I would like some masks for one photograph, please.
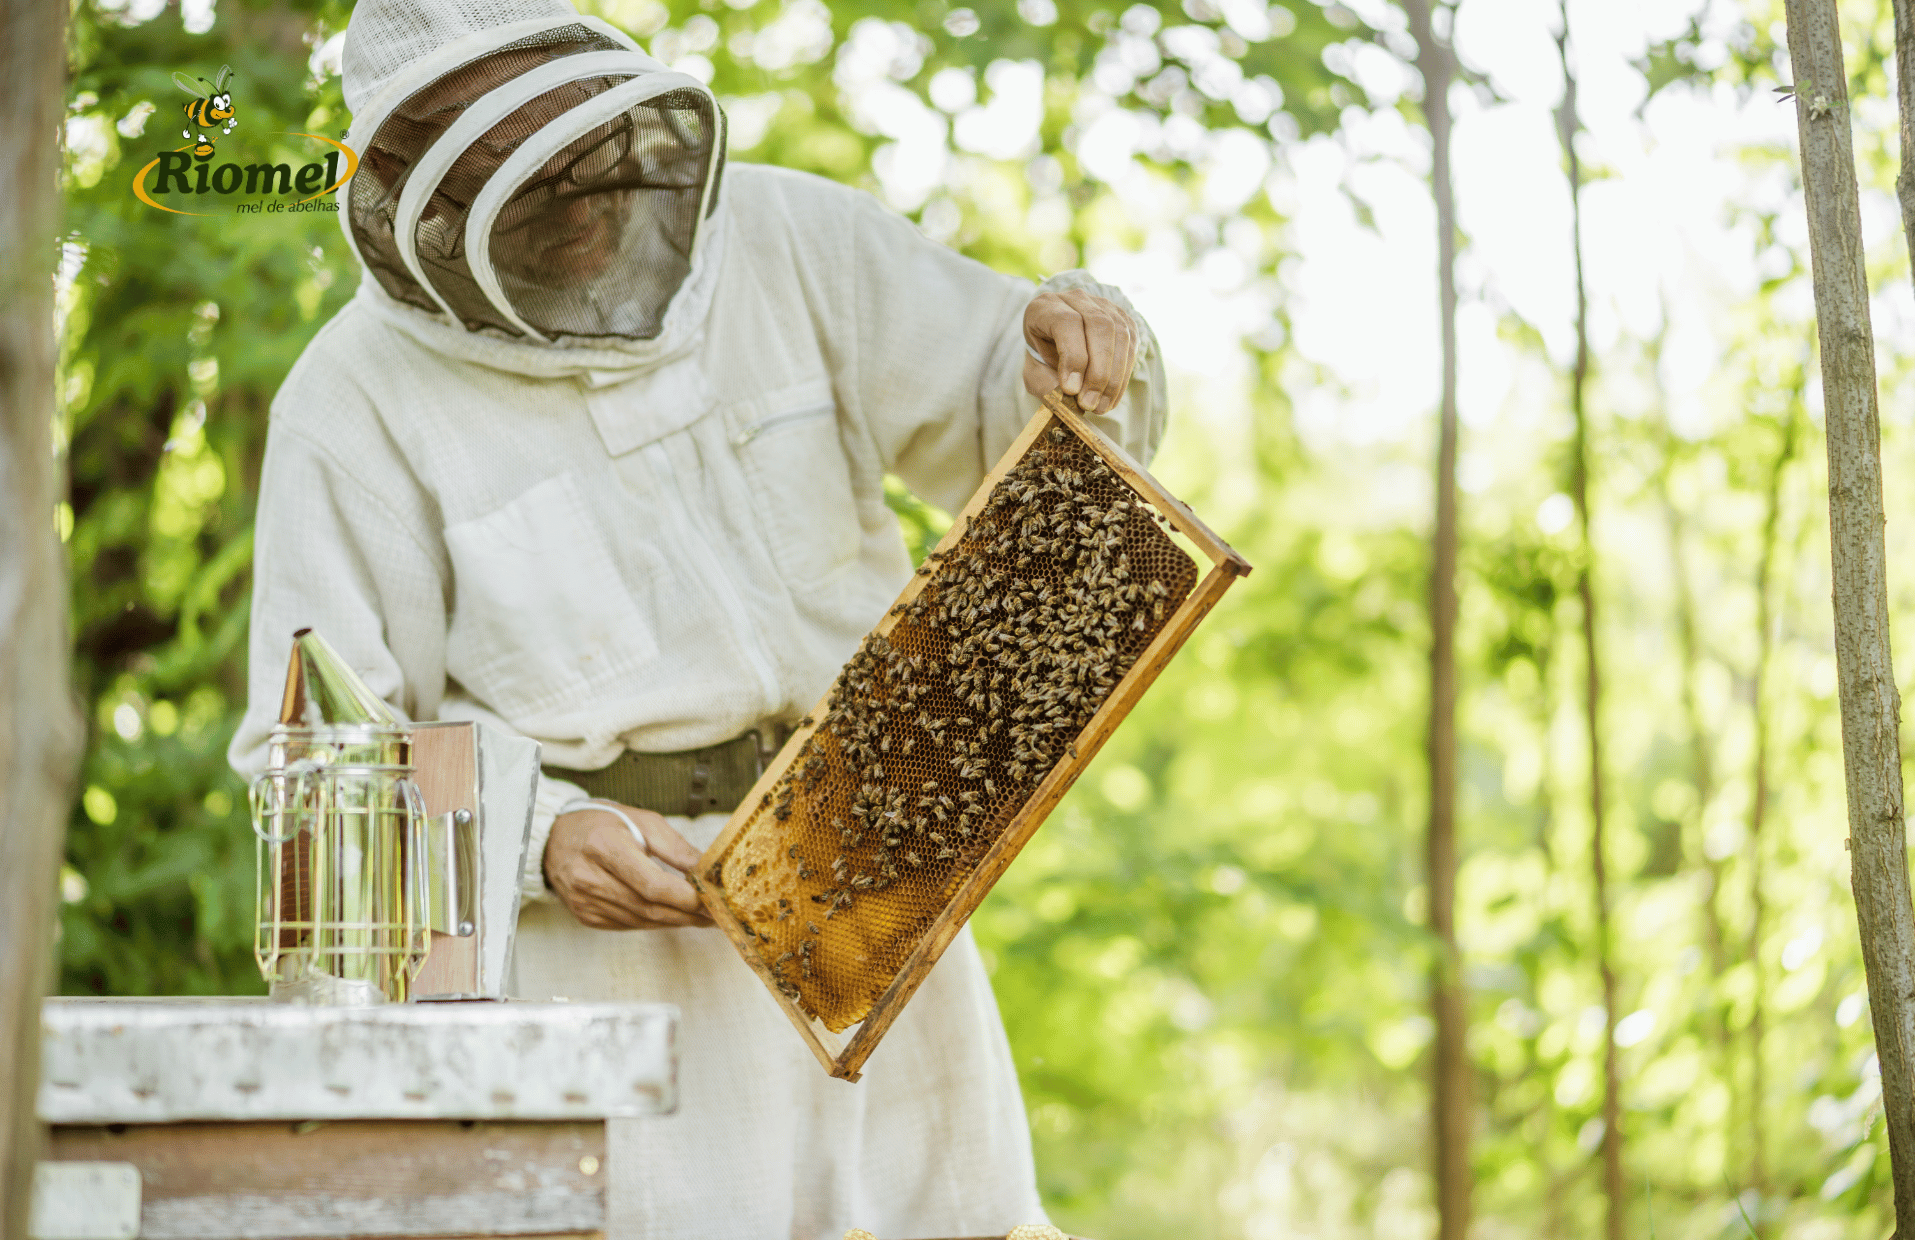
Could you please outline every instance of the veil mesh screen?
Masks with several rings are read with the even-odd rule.
[[[869,635],[833,685],[822,718],[807,720],[797,755],[705,877],[716,884],[786,996],[836,1032],[866,1017],[925,933],[1059,760],[1072,756],[1083,727],[1197,584],[1198,566],[1167,534],[1155,509],[1054,418],[1002,480],[950,550],[919,571],[929,578],[886,635]]]
[[[492,228],[489,254],[510,303],[525,322],[547,336],[651,338],[658,334],[669,301],[689,273],[706,174],[722,122],[705,93],[688,89],[666,92],[610,120],[568,145],[516,190]],[[489,323],[496,311],[471,279],[463,250],[468,197],[449,175],[434,205],[445,199],[443,215],[420,226],[419,251],[435,284],[467,323]],[[613,83],[580,82],[542,98],[486,136],[484,143],[504,157],[530,134],[517,131],[529,120],[534,128],[544,123],[550,105],[574,106],[565,95],[595,93]]]
[[[362,169],[349,184],[348,209],[361,259],[388,294],[400,301],[434,313],[438,306],[410,274],[400,256],[393,232],[398,203],[413,165],[473,102],[511,77],[553,59],[586,52],[620,50],[621,45],[582,24],[542,32],[509,45],[446,74],[407,98],[382,123],[361,153]]]

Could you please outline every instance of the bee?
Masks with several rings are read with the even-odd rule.
[[[231,95],[226,87],[233,73],[229,65],[222,65],[214,81],[209,82],[204,78],[190,78],[182,72],[174,71],[172,78],[176,85],[194,98],[192,102],[182,105],[184,113],[195,128],[182,130],[182,136],[192,142],[197,130],[197,140],[192,151],[194,159],[208,160],[214,152],[214,143],[237,126]]]

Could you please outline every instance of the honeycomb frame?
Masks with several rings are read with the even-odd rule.
[[[1085,420],[1072,398],[1053,391],[1014,440],[826,695],[782,748],[704,854],[692,878],[714,920],[768,989],[826,1071],[842,1080],[858,1081],[864,1062],[966,921],[1106,740],[1222,595],[1251,566],[1107,436]],[[842,741],[822,735],[842,687],[870,650],[888,651],[890,635],[940,577],[1003,481],[1020,473],[1026,459],[1047,460],[1047,433],[1055,429],[1069,436],[1068,449],[1086,448],[1124,493],[1162,528],[1183,538],[1177,547],[1194,568],[1188,586],[1158,589],[1169,608],[1144,636],[1148,638],[1075,733],[1041,744],[1057,748],[1034,779],[1008,795],[996,793],[982,846],[961,857],[937,895],[942,907],[886,954],[896,959],[870,970],[890,980],[842,1034],[812,1012],[788,968],[798,949],[772,953],[803,925],[816,935],[838,910],[837,902],[804,901],[797,880],[811,878],[797,840],[815,843],[820,826],[803,817],[810,836],[786,827],[797,782],[803,778],[808,804],[826,774],[839,777],[821,796],[841,805],[850,800]],[[828,745],[839,768],[812,779],[804,763]],[[776,907],[776,920],[793,923],[776,941],[766,914]],[[812,978],[811,940],[805,940],[800,966],[806,979]]]

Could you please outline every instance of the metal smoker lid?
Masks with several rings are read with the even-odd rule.
[[[387,703],[378,697],[325,639],[310,627],[295,631],[279,722],[290,727],[316,727],[328,724],[366,723],[401,727],[404,723]]]

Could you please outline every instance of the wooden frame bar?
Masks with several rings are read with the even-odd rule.
[[[714,920],[767,987],[824,1068],[834,1077],[856,1082],[870,1054],[975,909],[1124,718],[1234,581],[1250,572],[1251,565],[1145,471],[1138,462],[1083,417],[1073,399],[1053,391],[987,475],[935,549],[935,556],[953,551],[964,536],[972,517],[983,511],[998,483],[1019,464],[1042,433],[1057,424],[1084,443],[1211,565],[1078,734],[1068,755],[1051,768],[913,947],[890,984],[846,1040],[810,1017],[781,991],[759,951],[756,936],[744,927],[706,873],[721,861],[826,717],[826,696],[811,713],[815,722],[795,732],[703,855],[693,880]],[[905,610],[929,584],[930,577],[917,573],[871,632],[888,636]]]

